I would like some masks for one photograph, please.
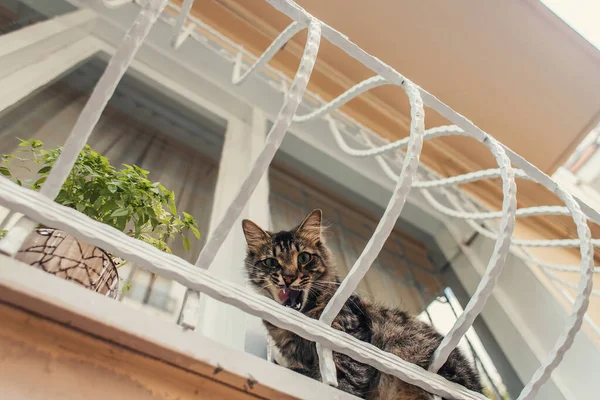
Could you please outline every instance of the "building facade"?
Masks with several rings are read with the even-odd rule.
[[[168,12],[157,23],[111,99],[88,143],[115,164],[136,164],[151,172],[149,177],[175,192],[178,208],[196,217],[203,238],[186,251],[180,243],[173,243],[174,253],[193,264],[255,159],[271,126],[286,89],[271,71],[264,71],[243,86],[232,86],[230,80],[238,48],[200,25],[188,39],[173,46],[170,30],[173,21]],[[113,10],[93,0],[40,2],[25,0],[0,0],[0,87],[7,93],[0,101],[0,152],[11,153],[18,145],[17,138],[42,140],[49,147],[62,145],[139,7],[135,1]],[[342,278],[355,262],[373,232],[395,183],[383,176],[375,159],[353,159],[341,151],[324,120],[293,125],[269,170],[242,215],[274,230],[290,229],[315,207],[323,210],[327,225],[327,243],[336,255],[336,264]],[[447,218],[428,206],[421,193],[413,190],[400,219],[376,262],[358,288],[358,293],[418,315],[445,333],[450,329],[474,292],[485,268],[494,243],[476,234],[464,221]],[[511,255],[493,296],[461,344],[479,368],[491,396],[515,399],[560,334],[568,309],[532,266]],[[126,289],[118,296],[122,305],[142,311],[146,315],[191,330],[238,351],[269,358],[266,336],[259,319],[144,269],[143,265],[130,265],[118,271]],[[599,388],[592,375],[600,363],[598,340],[590,329],[581,332],[561,365],[539,395],[545,399],[579,399]],[[243,258],[245,245],[241,229],[233,229],[208,271],[224,280],[244,284]],[[360,147],[365,142],[350,125],[343,134],[350,145]],[[583,367],[579,357],[590,361]],[[387,160],[398,162],[393,153]]]

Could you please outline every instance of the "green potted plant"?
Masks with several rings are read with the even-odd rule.
[[[191,245],[190,236],[199,239],[200,235],[196,221],[190,214],[177,212],[174,194],[158,182],[151,182],[148,178],[149,172],[135,165],[124,164],[120,170],[110,164],[108,159],[86,146],[79,155],[73,168],[56,199],[57,203],[73,208],[94,219],[118,229],[163,251],[172,253],[166,241],[176,236],[182,239],[184,248],[189,251]],[[112,297],[117,297],[119,283],[118,268],[128,263],[96,247],[82,243],[70,235],[50,227],[39,226],[28,238],[16,256],[19,260]],[[13,154],[0,156],[0,174],[11,179],[18,184],[36,190],[40,189],[61,153],[62,147],[45,150],[40,140],[21,140],[17,151]],[[24,169],[23,174],[34,174],[33,178],[23,179],[16,169]]]

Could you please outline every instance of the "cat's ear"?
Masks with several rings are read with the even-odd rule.
[[[305,218],[303,222],[299,225],[298,230],[304,233],[310,240],[315,242],[320,241],[321,236],[321,232],[322,212],[320,209],[315,209]]]
[[[266,240],[270,238],[269,234],[252,221],[245,219],[242,221],[242,225],[246,241],[249,247],[262,246]]]

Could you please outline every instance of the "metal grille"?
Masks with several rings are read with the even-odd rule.
[[[581,277],[571,315],[554,348],[519,396],[521,400],[532,399],[561,361],[582,324],[592,291],[593,261],[592,247],[598,240],[592,239],[587,221],[600,222],[600,214],[564,190],[549,177],[449,107],[390,67],[368,54],[341,34],[309,14],[289,0],[265,0],[294,21],[269,47],[259,59],[240,51],[237,56],[231,83],[242,86],[250,75],[259,73],[278,50],[297,33],[308,28],[308,38],[296,76],[290,84],[279,72],[270,76],[280,77],[285,93],[284,102],[262,150],[236,196],[199,256],[196,265],[205,268],[209,266],[260,180],[268,168],[292,121],[300,122],[325,117],[340,148],[354,157],[375,157],[383,172],[397,182],[389,204],[373,235],[318,322],[279,305],[240,286],[222,281],[177,257],[163,253],[120,232],[91,220],[74,210],[58,206],[53,201],[117,85],[149,31],[167,5],[167,0],[139,1],[141,10],[97,85],[73,129],[58,160],[39,194],[31,192],[0,178],[0,204],[24,215],[0,243],[0,251],[13,256],[38,222],[62,229],[120,256],[146,266],[154,273],[170,278],[317,343],[323,381],[336,386],[336,374],[331,351],[342,353],[439,396],[456,399],[484,399],[482,395],[474,393],[435,374],[481,311],[492,292],[509,252],[540,265],[547,270],[580,271]],[[469,303],[435,353],[432,365],[427,371],[328,326],[364,276],[381,250],[403,208],[411,187],[418,189],[437,210],[451,217],[467,220],[473,229],[496,242],[485,274]],[[341,132],[344,127],[336,108],[364,92],[381,85],[394,85],[403,89],[409,100],[411,111],[410,138],[385,144],[363,129],[355,137],[365,145],[365,149],[354,149],[347,144]],[[328,104],[318,103],[310,113],[298,115],[297,111],[313,69],[322,37],[373,71],[375,76],[355,86]],[[450,135],[468,136],[487,146],[498,164],[498,168],[443,179],[418,163],[423,141]],[[512,238],[515,218],[533,215],[570,215],[577,227],[577,239],[549,240],[521,240]],[[482,211],[477,203],[451,187],[457,184],[492,178],[501,178],[504,196],[501,211]],[[516,178],[536,181],[557,195],[566,206],[536,207],[516,210]],[[581,266],[566,266],[544,263],[521,251],[524,247],[579,247],[581,255]],[[175,49],[194,34],[199,22],[188,15],[194,0],[185,0],[176,18],[166,17],[174,25],[172,41]],[[424,106],[432,108],[456,125],[424,130]],[[450,205],[441,204],[430,192],[438,187]],[[132,2],[128,0],[103,0],[107,7],[116,7]],[[491,219],[501,219],[496,228],[478,224]],[[244,59],[254,61],[249,68]],[[394,157],[385,154],[394,151]]]

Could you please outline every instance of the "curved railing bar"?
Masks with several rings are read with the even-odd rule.
[[[473,221],[468,221],[470,227],[482,235],[491,239],[495,239],[497,237],[497,233],[487,229]],[[443,188],[443,194],[450,202],[454,206],[460,210],[464,209],[458,198]],[[578,287],[563,279],[558,277],[554,273],[549,272],[551,279],[565,286],[574,289]],[[523,254],[523,251],[517,251],[525,246],[516,246],[513,239],[512,250],[512,254],[524,261],[528,261]],[[600,291],[593,290],[591,295],[600,296]],[[581,272],[581,265],[575,269],[571,272]],[[542,266],[542,263],[537,260],[538,265]],[[596,273],[596,269],[594,266],[593,273]],[[427,190],[423,188],[422,192],[427,192]]]
[[[529,400],[534,398],[542,385],[549,379],[551,373],[559,364],[567,350],[571,347],[575,335],[579,330],[583,322],[586,310],[589,304],[589,297],[593,292],[592,288],[594,268],[593,259],[593,250],[590,230],[587,224],[587,219],[580,209],[578,204],[568,192],[558,186],[555,193],[565,204],[569,209],[576,225],[580,243],[581,262],[580,279],[577,296],[571,314],[568,319],[563,333],[558,339],[546,362],[544,362],[523,390],[517,400]],[[454,206],[460,208],[460,204],[455,202]]]
[[[597,338],[600,339],[600,328],[590,317],[587,313],[584,316],[584,322],[586,322],[588,327],[589,327]],[[575,300],[564,288],[559,286],[559,283],[554,281],[550,280],[550,282],[553,286],[561,295],[563,297],[569,302],[573,304]],[[541,268],[542,273],[547,276],[550,274],[548,270]]]
[[[521,253],[515,252],[515,256],[519,257],[524,261],[536,264],[546,269],[553,270],[559,272],[580,272],[580,266],[549,263],[540,260],[525,253]],[[600,267],[595,265],[594,269],[594,273],[600,273]]]
[[[115,9],[125,5],[129,3],[133,3],[135,1],[133,0],[102,0],[104,6],[110,9]]]
[[[315,20],[310,23],[308,37],[298,71],[276,119],[266,139],[264,147],[255,161],[248,175],[242,184],[238,192],[202,250],[195,264],[205,269],[209,267],[230,231],[240,215],[259,182],[263,177],[286,134],[292,121],[292,117],[296,111],[299,105],[316,61],[321,35],[320,22]]]
[[[529,255],[525,247],[532,247],[540,242],[519,240],[513,239],[511,247],[511,253],[518,258],[526,262],[532,262],[545,269],[560,272],[581,272],[581,266],[573,266],[554,264],[544,262]],[[494,240],[497,238],[497,234],[472,221],[467,221],[470,227],[476,232],[489,239]],[[447,190],[443,190],[444,196],[455,206],[460,209],[462,204],[454,195],[450,194]],[[431,204],[438,202],[425,188],[421,191]],[[573,288],[572,284],[551,274],[556,282],[561,283],[565,286]],[[600,273],[600,267],[594,267],[593,273]],[[593,295],[600,296],[600,291],[591,291]],[[551,241],[545,241],[549,244],[555,244]],[[596,326],[592,327],[597,330]]]
[[[186,30],[184,28],[185,22],[188,18],[189,14],[195,0],[183,0],[180,11],[177,16],[174,24],[171,39],[171,43],[175,49],[179,48],[187,36],[191,34],[190,26],[193,26],[192,30],[195,29],[195,25],[189,25]]]
[[[382,154],[394,150],[403,148],[407,146],[410,138],[408,137],[392,142],[382,146],[363,149],[356,149],[349,146],[344,140],[335,120],[330,116],[326,114],[325,119],[328,123],[335,140],[339,147],[348,154],[355,157],[370,157]],[[426,130],[424,134],[424,140],[428,140],[444,136],[454,135],[467,136],[461,128],[453,129],[453,126],[445,126],[443,127],[431,128]],[[442,128],[449,128],[447,129],[440,129]]]
[[[423,180],[416,181],[413,186],[417,188],[435,188],[460,185],[487,179],[500,178],[500,169],[494,168],[490,169],[467,173],[439,179]],[[513,169],[516,178],[527,179],[528,177],[521,169]]]
[[[270,61],[281,48],[285,44],[298,33],[306,27],[294,21],[283,31],[280,34],[269,46],[265,51],[249,69],[241,76],[241,70],[243,62],[241,51],[237,57],[234,66],[232,78],[232,83],[235,85],[240,85],[256,70],[261,68]]]
[[[527,244],[532,245],[530,244],[553,246],[561,245],[562,246],[579,246],[582,242],[579,240],[563,240],[559,241],[524,241],[518,244]],[[537,213],[543,213],[554,212],[560,214],[564,212],[564,208],[558,207],[548,208],[547,206],[543,208],[537,208]],[[559,351],[561,351],[570,345],[567,344],[568,340],[563,340],[563,344],[558,344]],[[389,146],[383,148],[390,150],[395,147],[401,147],[403,143],[396,143]],[[369,155],[375,154],[375,151],[371,150]],[[593,264],[592,266],[591,273],[593,273],[594,269]],[[345,149],[350,149],[348,145]],[[342,144],[341,148],[345,147]],[[328,120],[332,122],[332,119]],[[336,131],[333,128],[332,131]],[[590,294],[592,293],[590,290]],[[590,241],[591,244],[591,238]]]
[[[372,89],[389,84],[382,76],[374,76],[357,84],[333,100],[325,104],[321,107],[305,115],[298,115],[294,117],[294,122],[304,122],[309,120],[318,118],[323,116],[332,110],[340,107],[356,97]],[[408,137],[406,140],[406,144],[408,144]]]
[[[499,235],[485,273],[473,295],[459,318],[451,330],[444,338],[434,354],[434,360],[428,370],[437,372],[447,360],[450,354],[456,347],[477,316],[481,313],[496,284],[498,278],[504,267],[509,250],[515,223],[516,205],[516,185],[513,170],[503,148],[498,144],[496,140],[490,137],[487,141],[483,141],[490,149],[497,161],[502,173],[503,199],[502,210],[503,214],[500,223]]]
[[[591,233],[587,223],[587,219],[582,212],[579,205],[571,195],[559,186],[557,186],[556,195],[562,200],[572,213],[573,219],[577,227],[577,231],[581,244],[580,248],[581,258],[581,276],[577,295],[572,312],[567,321],[564,332],[557,341],[555,346],[548,356],[548,360],[538,369],[517,400],[527,400],[534,399],[541,386],[549,379],[552,372],[560,363],[566,352],[571,346],[574,340],[575,335],[581,327],[585,313],[589,304],[589,298],[592,291],[593,269],[594,271],[593,256],[593,249],[591,239]]]
[[[568,288],[577,290],[579,286],[578,285],[571,282],[565,280],[559,277],[554,274],[549,274],[548,277],[549,279],[554,281]],[[596,296],[600,296],[600,290],[592,290],[590,295]],[[581,272],[581,269],[578,271]]]
[[[488,266],[474,294],[465,308],[463,313],[442,341],[436,350],[429,370],[436,373],[445,362],[449,355],[459,342],[471,325],[475,318],[479,315],[492,292],[505,263],[507,255],[510,249],[510,243],[514,227],[516,208],[516,185],[513,170],[501,146],[491,137],[481,142],[488,147],[497,161],[501,173],[504,194],[502,208],[504,213],[500,224],[502,235],[498,235]],[[380,156],[376,156],[376,160],[390,178],[395,175],[385,160]],[[365,140],[370,141],[366,135]]]
[[[502,211],[482,212],[475,213],[471,212],[464,212],[449,208],[438,202],[439,206],[438,210],[451,217],[459,219],[482,220],[497,219],[502,217]],[[542,215],[570,215],[566,207],[558,206],[540,206],[538,207],[533,207],[517,209],[516,217],[528,217]]]
[[[428,192],[421,192],[437,211],[450,216],[467,220],[477,220],[496,219],[502,217],[502,211],[479,213],[457,211],[440,203]],[[437,187],[448,186],[451,182],[464,183],[476,181],[488,177],[497,177],[495,171],[498,169],[490,169],[438,180],[438,185],[428,184],[435,181],[417,181],[413,186],[422,189],[426,187]],[[512,243],[517,246],[532,247],[578,247],[580,242],[578,239],[564,239],[530,240],[513,239]],[[527,217],[543,215],[571,215],[565,207],[557,206],[525,207],[517,210],[517,217]],[[343,138],[333,118],[326,116],[331,131],[337,143],[342,150],[351,156],[356,155],[346,150],[351,149]],[[446,130],[447,126],[442,130],[434,128],[424,139],[431,139],[436,137],[454,135],[465,135],[463,130]],[[397,180],[398,175],[392,170],[384,159],[376,156],[376,160],[382,169],[390,179]],[[531,179],[522,170],[514,169],[516,175],[523,179]],[[593,245],[600,245],[600,239],[592,239]],[[491,233],[485,236],[496,241],[496,236]]]
[[[576,239],[556,240],[528,240],[512,239],[512,246],[517,247],[578,247],[580,242]],[[427,189],[422,189],[421,191],[426,200],[438,211],[444,213],[448,210],[455,212],[460,212],[448,208],[439,203],[435,197]],[[558,271],[579,272],[582,268],[573,266],[552,265],[533,258],[529,258],[525,261],[531,261],[541,266],[548,265],[548,269],[553,269]],[[466,221],[475,231],[492,240],[497,240],[497,234],[488,230],[471,220]],[[390,179],[397,179],[397,176],[385,161],[379,157],[377,161]],[[513,250],[512,253],[518,257],[523,258],[522,254]],[[559,282],[564,283],[568,286],[567,282],[559,278],[554,278]],[[452,197],[444,190],[446,196],[452,201]],[[593,273],[600,272],[600,270],[595,268]],[[495,170],[489,170],[491,175]],[[596,295],[595,290],[591,293]],[[432,182],[430,181],[420,181],[423,182]],[[332,128],[335,129],[335,124]]]
[[[580,239],[558,239],[536,240],[531,240],[513,239],[512,245],[519,247],[579,247],[580,243]],[[471,220],[465,221],[475,230],[480,234],[492,240],[495,240],[496,234]],[[444,208],[437,208],[442,206],[432,194],[427,190],[423,189],[422,193],[433,208],[443,213]],[[592,239],[592,243],[599,243],[600,239]],[[460,203],[455,201],[453,203],[456,207],[460,207]],[[451,198],[446,192],[445,196],[452,202]],[[581,271],[578,267],[577,272]]]
[[[422,148],[424,131],[424,111],[420,97],[413,83],[396,73],[394,83],[404,89],[409,100],[411,111],[411,120],[409,142],[405,160],[395,188],[384,214],[363,251],[328,303],[320,317],[320,321],[328,325],[332,323],[350,296],[356,289],[358,285],[378,255],[393,229],[407,199],[411,186],[419,164],[419,156]],[[322,376],[327,378],[323,381],[332,384],[336,376],[334,367],[330,354],[324,352],[320,345],[318,351]]]
[[[542,384],[548,380],[552,370],[556,368],[562,359],[565,353],[571,345],[577,332],[581,326],[589,303],[589,298],[591,294],[600,295],[597,291],[592,291],[592,283],[594,269],[593,260],[593,249],[591,245],[591,234],[585,217],[579,209],[579,206],[569,194],[559,187],[555,194],[561,198],[572,213],[578,232],[581,244],[581,267],[579,270],[581,277],[577,297],[574,303],[573,310],[567,322],[564,332],[559,338],[547,361],[538,370],[530,382],[522,392],[519,398],[521,400],[528,400],[534,398]],[[570,283],[556,277],[552,277],[556,280],[563,284],[571,285]],[[457,201],[453,201],[453,205],[460,209],[460,205]],[[453,200],[450,196],[448,200]]]

